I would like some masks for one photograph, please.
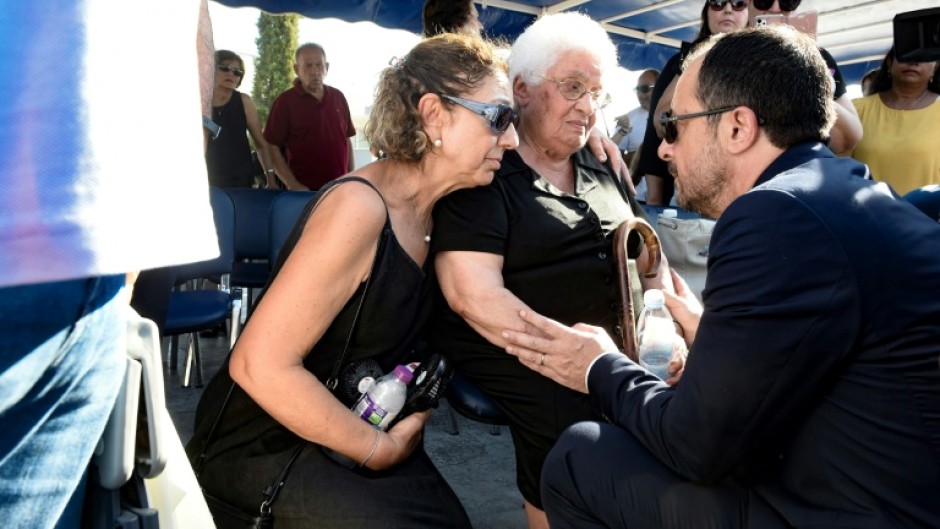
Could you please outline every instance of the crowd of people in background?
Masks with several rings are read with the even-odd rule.
[[[792,27],[757,28],[756,16],[795,13],[801,0],[704,0],[698,36],[659,68],[641,72],[635,90],[639,107],[619,117],[611,139],[598,127],[617,50],[601,23],[575,11],[542,15],[512,43],[489,40],[474,1],[426,0],[423,11],[424,39],[382,71],[364,133],[377,160],[357,168],[351,140],[357,133],[344,94],[325,82],[330,66],[323,46],[306,42],[295,51],[293,85],[276,98],[263,125],[251,97],[238,91],[247,70],[240,55],[213,47],[206,0],[167,6],[163,27],[143,18],[122,21],[149,32],[130,44],[87,41],[103,12],[21,2],[0,23],[0,63],[32,72],[61,61],[83,69],[81,92],[41,75],[0,78],[0,144],[13,186],[0,202],[0,419],[0,518],[25,527],[78,527],[87,465],[120,386],[127,305],[138,272],[206,259],[218,253],[206,186],[320,191],[299,218],[232,353],[201,396],[187,450],[218,528],[239,527],[267,508],[278,528],[471,527],[471,519],[420,443],[428,411],[409,414],[384,432],[349,412],[353,399],[328,382],[348,362],[374,361],[383,372],[420,359],[419,350],[440,351],[507,416],[516,456],[516,477],[529,529],[615,527],[940,527],[940,506],[928,492],[940,486],[940,62],[911,62],[891,48],[853,102],[833,56]],[[677,329],[676,345],[665,381],[624,355],[614,340],[623,335],[613,234],[621,224],[646,218],[641,204],[678,206],[716,221],[701,304],[678,274],[642,258],[657,246],[633,236],[625,249],[644,277],[633,290],[662,289]],[[170,130],[155,126],[127,135],[112,109],[135,105],[127,80],[105,75],[154,52],[154,26],[197,37],[166,51],[172,87],[153,103],[160,122],[185,123],[201,109],[205,129]],[[274,482],[278,495],[261,501],[259,493]]]

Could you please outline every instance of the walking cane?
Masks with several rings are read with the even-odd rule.
[[[649,278],[655,277],[659,270],[661,262],[661,246],[655,231],[645,220],[635,217],[626,220],[619,225],[615,231],[613,240],[614,254],[617,270],[617,278],[621,304],[621,323],[623,346],[624,353],[634,361],[638,361],[638,346],[635,328],[635,312],[630,288],[631,280],[627,255],[627,244],[630,233],[636,231],[641,237],[647,250],[648,258],[648,266],[644,277]]]

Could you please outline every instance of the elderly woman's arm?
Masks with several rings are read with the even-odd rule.
[[[426,414],[406,417],[388,433],[377,434],[376,430],[349,411],[302,363],[314,345],[321,339],[333,320],[369,273],[379,235],[385,223],[385,206],[377,193],[361,184],[347,183],[336,188],[320,204],[308,220],[303,234],[256,309],[233,351],[229,370],[234,381],[271,416],[300,437],[332,449],[358,462],[367,458],[379,434],[378,445],[368,464],[370,468],[381,469],[398,463],[410,454],[419,438]]]
[[[451,309],[464,318],[471,327],[495,346],[504,347],[506,343],[501,334],[506,329],[525,330],[525,324],[519,315],[520,311],[529,307],[504,286],[502,274],[503,256],[491,253],[464,251],[446,251],[438,254],[435,261],[435,268],[442,291]]]

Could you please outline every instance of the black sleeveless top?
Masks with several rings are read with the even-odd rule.
[[[344,363],[358,359],[373,358],[387,372],[411,359],[411,353],[430,313],[430,295],[433,278],[427,268],[420,267],[398,243],[388,217],[380,237],[368,287]],[[275,456],[297,445],[299,438],[265,412],[238,386],[233,384],[226,361],[205,389],[196,411],[194,436],[186,448],[193,458],[202,448],[229,390],[234,387],[230,401],[209,444],[206,462],[211,465],[212,459],[221,456],[226,464],[237,464],[238,459]],[[305,367],[325,383],[345,345],[365,284],[363,282],[304,360]],[[305,209],[279,256],[272,275],[273,280],[298,240],[312,211],[333,187],[352,181],[370,183],[358,177],[347,177],[330,182]],[[317,273],[317,263],[309,263],[310,273]]]
[[[228,103],[220,107],[213,107],[213,121],[221,127],[219,137],[209,140],[206,152],[206,160],[210,185],[218,187],[251,187],[253,180],[253,165],[250,146],[247,135],[247,121],[244,106],[240,92],[234,91]]]

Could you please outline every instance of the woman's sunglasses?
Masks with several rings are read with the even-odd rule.
[[[791,12],[795,10],[799,7],[801,0],[779,0],[779,6],[782,11],[787,12]],[[773,0],[751,0],[756,9],[764,11],[770,9],[775,1]]]
[[[741,11],[748,8],[748,0],[708,0],[708,4],[711,10],[716,11],[722,11],[725,7],[726,4],[731,4],[731,6],[734,11]]]
[[[244,76],[244,71],[224,64],[217,65],[217,70],[227,73],[231,72],[236,76],[240,78]]]
[[[516,121],[516,114],[512,107],[503,104],[497,105],[492,105],[461,98],[442,94],[441,97],[445,98],[483,117],[489,121],[493,133],[502,134]]]

